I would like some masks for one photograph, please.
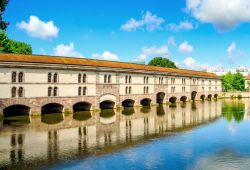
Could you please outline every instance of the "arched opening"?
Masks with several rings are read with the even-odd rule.
[[[113,109],[115,105],[115,102],[114,102],[110,100],[106,100],[100,103],[100,108],[103,109]]]
[[[135,101],[131,99],[127,99],[123,101],[122,104],[123,107],[133,107],[135,102]]]
[[[140,103],[142,106],[150,106],[152,100],[148,98],[145,98],[141,100]]]
[[[6,107],[3,111],[4,118],[5,117],[17,116],[24,115],[29,115],[30,111],[30,107],[23,105],[13,105]]]
[[[165,93],[164,92],[161,92],[157,93],[156,99],[157,97],[157,102],[158,104],[162,104],[164,101]]]
[[[205,99],[205,95],[201,95],[200,98],[203,102]]]
[[[186,96],[182,96],[180,99],[180,101],[184,102],[184,104],[187,100],[187,97]]]
[[[211,100],[212,98],[212,94],[209,94],[208,96],[208,100]]]
[[[215,94],[214,97],[216,99],[218,99],[218,94]]]
[[[44,105],[41,110],[42,115],[43,114],[58,113],[62,113],[63,111],[63,105],[56,103],[51,103]]]
[[[177,98],[174,96],[173,96],[169,98],[169,102],[173,104],[174,103],[176,103]]]
[[[191,100],[193,100],[194,101],[196,97],[197,93],[198,92],[194,91],[191,93]]]
[[[73,111],[75,112],[86,111],[90,111],[91,107],[91,104],[87,102],[79,102],[73,105]]]

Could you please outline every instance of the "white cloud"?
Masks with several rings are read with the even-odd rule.
[[[166,21],[162,18],[157,16],[158,15],[153,15],[151,12],[147,11],[146,14],[142,14],[142,18],[141,20],[137,20],[133,18],[129,19],[126,23],[121,26],[121,29],[129,32],[134,31],[138,29],[145,29],[150,32],[158,29],[162,29],[161,24],[165,22]]]
[[[174,46],[175,47],[176,46],[176,42],[174,36],[173,38],[172,36],[168,38],[167,43],[169,46]]]
[[[232,58],[234,54],[237,47],[236,48],[236,43],[234,42],[232,42],[227,49],[227,52],[228,58]]]
[[[84,57],[81,53],[76,51],[74,45],[75,44],[71,42],[69,45],[61,44],[57,45],[54,49],[54,55],[59,56],[74,57],[80,57],[78,58]]]
[[[178,24],[168,24],[167,28],[170,30],[175,31],[180,31],[184,30],[182,31],[188,30],[192,30],[197,28],[198,26],[199,25],[195,25],[192,23],[187,21],[183,21]]]
[[[167,46],[163,45],[164,46],[158,46],[160,47],[155,46],[147,47],[143,47],[141,51],[142,51],[140,55],[137,57],[135,61],[140,62],[145,62],[148,58],[157,57],[169,57],[169,50]]]
[[[28,35],[35,38],[45,39],[49,39],[57,37],[59,30],[54,24],[54,22],[52,21],[45,22],[40,20],[37,16],[30,16],[30,18],[28,22],[22,21],[21,22],[16,24],[17,27],[22,30],[25,30]]]
[[[189,69],[195,70],[199,70],[214,69],[221,69],[222,67],[222,65],[220,64],[213,66],[212,66],[208,64],[204,64],[198,63],[195,59],[191,57],[187,57],[183,62],[184,66]]]
[[[180,52],[183,53],[189,53],[193,52],[194,48],[193,50],[193,46],[192,46],[186,41],[184,41],[184,42],[180,44],[179,49]]]
[[[114,54],[109,51],[104,51],[102,54],[96,53],[92,55],[92,58],[96,59],[105,60],[118,61],[119,59],[119,57],[115,54]]]
[[[186,0],[186,10],[192,14],[196,19],[203,23],[210,23],[220,30],[227,30],[231,29],[244,22],[250,22],[250,0]]]

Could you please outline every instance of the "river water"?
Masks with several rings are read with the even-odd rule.
[[[250,99],[233,100],[225,99],[227,100],[210,101],[171,105],[164,105],[142,108],[138,107],[121,110],[106,110],[99,112],[80,112],[68,115],[58,114],[47,114],[40,117],[32,117],[26,116],[10,117],[0,122],[0,169],[94,169],[105,169],[109,170],[116,169],[204,169],[249,169],[250,165]]]

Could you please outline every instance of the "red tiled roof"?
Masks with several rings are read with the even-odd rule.
[[[193,75],[202,76],[213,78],[219,78],[218,76],[213,73],[210,73],[201,71],[197,71],[182,69],[167,68],[154,66],[150,66],[141,64],[136,64],[123,62],[105,61],[101,60],[97,60],[82,58],[61,57],[57,56],[52,56],[34,55],[30,55],[10,54],[0,54],[0,61],[9,62],[18,62],[37,63],[56,64],[75,65],[86,66],[105,67],[114,68],[133,69],[137,70],[156,71],[168,73],[187,74]]]
[[[246,80],[250,80],[250,74],[248,74],[245,78]]]

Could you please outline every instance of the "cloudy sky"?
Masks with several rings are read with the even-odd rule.
[[[32,45],[34,54],[40,54],[81,57],[112,60],[147,63],[150,59],[156,56],[160,56],[167,57],[176,63],[179,67],[200,70],[208,68],[227,68],[236,67],[242,65],[250,67],[250,0],[135,0],[86,0],[82,1],[78,0],[11,0],[4,15],[4,19],[10,22],[7,33],[10,38],[20,41],[24,41]]]

